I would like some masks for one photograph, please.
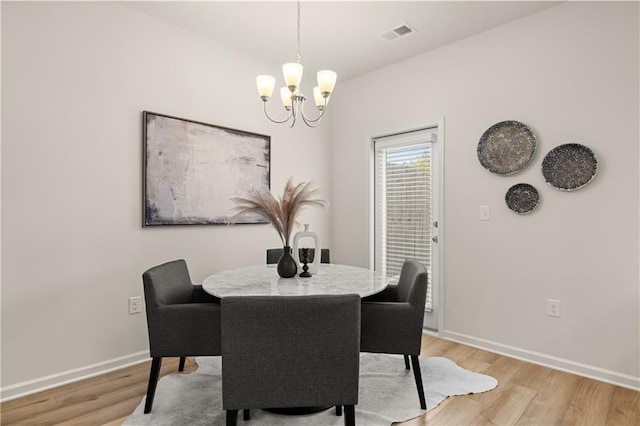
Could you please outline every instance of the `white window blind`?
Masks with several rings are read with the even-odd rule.
[[[429,130],[375,139],[375,214],[376,218],[375,235],[375,248],[376,270],[386,273],[390,282],[397,282],[403,264],[406,259],[414,259],[423,263],[429,272],[426,309],[432,309],[431,261],[432,257],[431,245],[432,231],[432,142],[435,138],[435,134]]]

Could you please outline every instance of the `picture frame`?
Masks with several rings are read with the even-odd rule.
[[[270,136],[220,126],[143,110],[143,227],[174,225],[209,225],[228,224],[234,213],[232,197],[246,197],[253,188],[270,187]],[[268,223],[262,216],[245,214],[236,218],[233,223],[245,224]]]

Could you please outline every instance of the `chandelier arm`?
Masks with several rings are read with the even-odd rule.
[[[311,128],[315,128],[319,126],[320,125],[322,116],[318,117],[315,121],[311,121],[307,120],[303,117],[304,124]]]
[[[287,122],[291,120],[292,116],[294,118],[293,122],[295,122],[295,117],[293,113],[293,108],[292,110],[288,117],[284,120],[280,121],[276,120],[269,116],[268,112],[267,111],[267,102],[263,102],[264,106],[264,112],[266,117],[272,122],[278,124],[282,124]]]
[[[292,119],[289,125],[290,128],[293,128],[297,120],[298,115],[299,111],[300,102],[295,96],[292,100],[291,112],[291,116],[290,116]]]
[[[310,122],[311,123],[315,123],[317,122],[319,124],[326,110],[326,101],[325,99],[325,104],[322,109],[320,115],[314,119],[312,119],[308,117],[304,114],[304,110],[302,108],[302,116],[304,121],[308,126]],[[317,127],[315,126],[309,126],[312,127]]]
[[[302,113],[302,117],[304,121],[307,125],[310,125],[312,123],[317,123],[319,124],[324,114],[324,109],[317,118],[312,119],[308,117],[304,114],[304,110]],[[316,126],[312,126],[310,127],[314,127]]]

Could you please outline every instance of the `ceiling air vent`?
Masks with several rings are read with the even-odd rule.
[[[384,40],[391,41],[397,39],[401,37],[406,36],[415,32],[415,29],[405,22],[404,24],[397,26],[397,27],[379,34]]]

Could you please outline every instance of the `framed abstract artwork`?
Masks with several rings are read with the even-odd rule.
[[[270,187],[270,136],[247,132],[151,112],[143,110],[143,190],[144,202],[143,226],[226,224],[234,213],[232,197],[246,197],[253,188]],[[246,214],[236,219],[235,223],[267,223],[261,216]]]

